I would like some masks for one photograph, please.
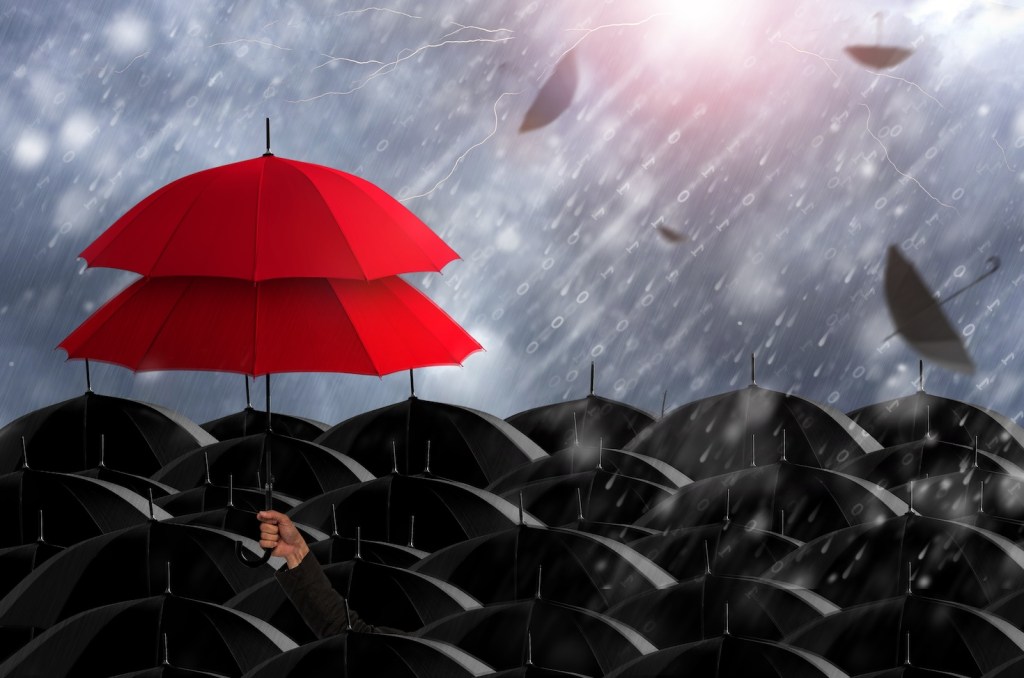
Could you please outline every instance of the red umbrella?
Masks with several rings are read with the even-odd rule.
[[[149,276],[214,276],[259,281],[277,278],[337,278],[369,280],[411,271],[438,271],[459,256],[410,211],[375,185],[359,177],[324,166],[277,157],[269,152],[269,118],[267,124],[267,153],[260,157],[209,169],[185,176],[159,189],[132,208],[79,255],[91,266],[123,269]]]
[[[71,358],[89,358],[117,364],[136,371],[181,369],[235,372],[253,375],[288,372],[340,372],[380,376],[414,367],[458,363],[482,347],[431,300],[398,277],[370,281],[303,278],[273,280],[256,283],[222,278],[143,278],[113,298],[59,344]]]

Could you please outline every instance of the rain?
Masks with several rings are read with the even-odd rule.
[[[1024,661],[1024,502],[1021,258],[1024,242],[1016,203],[1024,177],[1022,0],[869,2],[616,0],[319,2],[46,4],[14,0],[1,9],[0,190],[8,217],[0,233],[0,503],[15,520],[0,549],[0,675],[195,671],[197,675],[304,675],[333,662],[355,677],[411,667],[417,675],[794,675],[850,676],[911,666],[968,676],[1011,675]],[[259,548],[256,510],[287,513],[335,592],[329,635],[307,619],[285,576],[295,563]],[[338,214],[348,208],[379,225],[361,241]],[[118,663],[99,664],[119,633],[139,641]],[[196,626],[193,617],[224,631],[216,644]],[[860,641],[877,651],[851,656]]]

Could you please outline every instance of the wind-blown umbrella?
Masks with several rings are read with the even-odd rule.
[[[387,676],[391,678],[468,678],[493,674],[490,667],[453,645],[430,640],[401,635],[348,631],[341,634],[301,646],[269,660],[246,674],[243,678],[361,678],[365,676]]]
[[[180,489],[187,489],[199,486],[207,477],[222,480],[232,475],[236,483],[258,486],[257,476],[265,468],[265,453],[269,446],[273,451],[273,470],[275,490],[303,500],[333,489],[373,479],[373,475],[356,461],[338,452],[313,443],[271,432],[264,432],[212,444],[181,457],[154,474],[154,479]]]
[[[527,598],[537,593],[539,572],[543,571],[543,593],[548,599],[594,610],[602,610],[645,591],[671,586],[676,581],[649,560],[622,544],[599,536],[567,529],[519,525],[511,529],[458,543],[435,552],[412,566],[413,570],[432,575],[457,586],[485,604]]]
[[[753,463],[760,465],[776,462],[785,455],[790,461],[809,466],[832,468],[880,447],[868,434],[842,413],[796,396],[765,389],[752,384],[743,389],[703,399],[678,408],[644,430],[628,445],[627,449],[665,461],[695,480],[725,473],[748,467]]]
[[[96,394],[89,390],[85,394],[26,414],[0,429],[0,473],[11,472],[20,466],[27,448],[31,468],[65,472],[80,471],[98,466],[102,456],[107,467],[125,472],[148,476],[170,461],[187,452],[216,440],[211,436],[180,414],[158,406],[131,400]]]
[[[869,523],[903,514],[907,509],[907,505],[890,493],[862,479],[833,471],[782,462],[748,468],[698,481],[684,487],[636,521],[637,526],[666,530],[719,522],[726,515],[734,522],[758,529],[777,531],[805,542],[847,526]]]
[[[417,632],[418,636],[452,643],[499,670],[520,667],[530,654],[535,665],[594,676],[601,675],[626,662],[656,649],[633,629],[596,612],[538,598],[527,600],[497,604],[453,615],[429,625]]]
[[[317,443],[345,454],[356,460],[376,476],[388,474],[394,464],[401,473],[412,474],[428,469],[433,475],[483,488],[510,470],[546,456],[543,450],[512,426],[492,415],[465,407],[421,399],[413,395],[406,400],[355,416],[334,426],[317,439]],[[397,454],[397,463],[392,456],[392,450]]]
[[[990,613],[957,603],[940,601],[914,594],[910,594],[855,606],[837,612],[807,626],[787,638],[788,643],[821,655],[851,675],[884,670],[908,663],[918,667],[938,669],[976,678],[1008,661],[1024,656],[1024,633]]]
[[[809,542],[786,557],[765,576],[811,589],[843,607],[896,596],[910,588],[925,595],[983,608],[1024,585],[1024,550],[995,534],[969,525],[909,514],[878,523],[868,523],[847,528]]]
[[[456,587],[430,576],[400,568],[366,561],[360,558],[324,566],[324,572],[332,587],[342,595],[353,609],[360,611],[360,615],[367,624],[411,631],[447,616],[480,607],[479,603]],[[305,623],[276,580],[269,580],[255,585],[226,602],[226,606],[265,620],[300,644],[311,642],[318,638]]]
[[[218,605],[166,594],[102,606],[73,616],[47,630],[0,665],[0,675],[73,676],[107,676],[156,667],[168,659],[172,648],[175,667],[207,671],[229,676],[239,676],[254,666],[297,646],[276,629],[263,621]]]
[[[562,56],[551,74],[540,89],[524,117],[519,129],[520,133],[543,127],[557,119],[572,103],[578,83],[579,77],[574,50],[570,50]]]
[[[390,474],[384,477],[332,491],[310,499],[288,512],[290,519],[325,530],[331,529],[336,516],[343,516],[346,523],[359,526],[365,538],[404,543],[429,551],[479,536],[508,529],[516,523],[520,516],[515,506],[500,497],[471,486],[443,479]],[[527,514],[526,520],[536,525],[542,524]]]

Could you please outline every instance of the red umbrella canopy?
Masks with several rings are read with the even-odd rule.
[[[288,372],[339,372],[379,376],[414,367],[457,364],[482,347],[432,301],[400,278],[392,277],[371,281],[305,278],[271,280],[255,283],[224,278],[143,278],[124,290],[86,320],[60,344],[70,358],[89,358],[118,364],[136,371],[181,369],[234,372],[253,375]]]
[[[216,276],[258,281],[278,278],[309,277],[369,280],[412,271],[439,271],[458,255],[410,211],[375,185],[359,177],[324,166],[269,155],[209,169],[185,176],[159,189],[132,208],[79,255],[91,266],[128,270],[148,276]]]

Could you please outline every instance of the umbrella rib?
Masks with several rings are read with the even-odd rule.
[[[181,302],[187,292],[192,285],[192,281],[186,281],[181,291],[169,310],[164,316],[145,349],[140,356],[139,361],[140,365],[149,353],[169,322],[175,310]],[[137,366],[132,371],[140,371]]]
[[[260,165],[260,171],[257,192],[256,208],[253,229],[253,246],[252,269],[251,279],[255,282],[257,279],[257,273],[259,249],[259,234],[260,216],[263,193],[263,186],[266,169],[271,159],[267,157]]]
[[[370,353],[366,345],[356,324],[353,320],[346,305],[345,300],[340,293],[333,280],[326,280],[344,312],[344,317],[353,330],[358,340],[357,343],[367,360],[372,366],[377,375],[382,375],[381,370]]]
[[[187,216],[191,213],[199,199],[204,196],[210,187],[211,182],[207,182],[193,197],[188,207],[181,216],[171,232],[165,240],[159,252],[154,260],[150,268],[150,274],[154,270],[169,248],[172,241],[179,230],[183,225]],[[137,219],[142,215],[137,215]]]

